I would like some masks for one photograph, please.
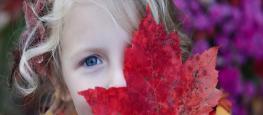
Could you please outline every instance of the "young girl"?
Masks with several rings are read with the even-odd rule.
[[[126,82],[123,73],[123,64],[124,50],[129,44],[131,40],[132,34],[137,28],[141,19],[145,14],[147,5],[149,5],[152,14],[156,22],[163,24],[167,32],[176,31],[180,33],[181,43],[181,47],[184,59],[188,56],[190,48],[190,40],[185,37],[178,28],[180,24],[177,15],[179,14],[171,0],[26,0],[24,4],[25,17],[27,26],[25,31],[20,38],[19,46],[15,53],[16,62],[13,70],[12,81],[20,93],[26,96],[26,100],[31,106],[30,114],[76,114],[83,115],[92,114],[83,97],[77,94],[80,91],[98,86],[107,88],[112,87],[117,87],[126,86]]]

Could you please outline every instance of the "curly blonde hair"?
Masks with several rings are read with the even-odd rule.
[[[63,18],[72,7],[74,7],[74,4],[78,4],[81,0],[26,0],[24,3],[24,9],[26,22],[27,26],[24,33],[21,36],[18,47],[15,51],[15,60],[16,62],[13,69],[12,79],[12,83],[20,93],[28,99],[33,100],[34,109],[36,109],[38,114],[57,114],[61,113],[70,114],[76,114],[72,101],[67,88],[62,77],[59,57],[60,47],[61,33],[63,30]],[[181,14],[176,8],[171,0],[85,0],[97,5],[107,11],[112,17],[117,24],[118,24],[130,34],[136,29],[140,20],[145,14],[146,5],[148,4],[156,22],[164,24],[167,32],[177,31],[181,37],[181,48],[183,52],[183,57],[186,58],[189,54],[191,41],[181,32],[180,23],[177,16]]]

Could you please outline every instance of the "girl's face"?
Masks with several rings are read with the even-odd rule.
[[[74,104],[79,114],[86,114],[89,112],[88,107],[83,97],[81,97],[77,92],[98,86],[106,88],[116,86],[114,87],[126,86],[126,83],[123,72],[123,65],[124,49],[128,43],[127,42],[129,39],[129,34],[125,31],[120,26],[116,25],[108,12],[102,8],[94,4],[75,4],[73,7],[65,17],[61,43],[61,48],[62,50],[60,55],[62,67],[62,71],[64,79],[73,99]]]

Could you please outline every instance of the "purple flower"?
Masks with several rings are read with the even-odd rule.
[[[195,28],[199,30],[206,30],[210,28],[211,24],[212,23],[208,20],[210,20],[207,16],[203,14],[198,14],[200,15],[196,15],[194,18],[193,22],[194,26],[193,24],[194,28]]]
[[[238,69],[241,68],[252,68],[253,63],[257,62],[253,60],[263,60],[263,40],[263,0],[239,0],[235,1],[233,0],[229,0],[222,2],[214,0],[210,2],[205,2],[202,0],[174,0],[175,2],[185,15],[182,19],[185,23],[183,25],[189,33],[194,32],[193,35],[194,43],[193,50],[193,54],[202,52],[207,49],[212,45],[220,46],[218,58],[219,76],[219,84],[225,91],[229,93],[229,97],[233,104],[232,114],[237,115],[245,115],[250,112],[251,108],[247,108],[253,103],[253,98],[256,96],[263,96],[263,85],[260,85],[262,88],[256,88],[255,84],[254,84],[246,79],[242,79],[242,75],[249,79],[258,74],[251,73],[244,69]],[[263,79],[258,83],[263,84]]]
[[[209,47],[209,45],[206,40],[202,39],[197,41],[194,43],[194,45],[192,53],[194,54],[201,53],[208,49]]]
[[[251,38],[250,45],[249,43],[250,47],[250,54],[255,55],[253,56],[257,59],[263,59],[263,51],[260,50],[263,48],[263,31],[259,31],[261,32],[258,32],[254,34],[253,35]]]
[[[251,28],[250,30],[247,28],[248,29],[235,38],[235,45],[238,50],[244,54],[250,57],[252,57],[256,59],[263,59],[263,52],[259,49],[262,49],[263,47],[263,31],[261,30],[255,30]]]
[[[247,115],[246,109],[243,107],[239,105],[233,105],[232,111],[232,115]]]
[[[182,9],[187,9],[187,3],[185,1],[181,0],[173,0],[173,1],[176,6],[177,7],[183,11]]]
[[[223,69],[219,71],[219,83],[222,88],[227,92],[233,96],[235,96],[240,95],[243,89],[242,90],[242,86],[240,78],[241,77],[240,73],[238,69],[232,67],[228,67],[228,68]]]
[[[248,81],[250,82],[248,82],[243,85],[244,89],[243,87],[245,93],[244,94],[244,98],[249,101],[253,98],[255,94],[255,89],[256,91],[255,86],[252,82]]]
[[[223,18],[227,17],[231,15],[231,7],[228,5],[219,4],[215,3],[216,4],[212,4],[209,8],[209,14],[212,22],[213,21],[215,23],[220,23],[225,19]]]
[[[230,39],[228,37],[224,36],[221,35],[221,36],[216,37],[215,41],[218,46],[220,46],[220,49],[223,50],[227,50],[229,47],[231,43],[230,44]]]

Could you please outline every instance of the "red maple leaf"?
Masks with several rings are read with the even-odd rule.
[[[97,115],[114,115],[118,114],[125,115],[160,115],[158,114],[173,115],[179,114],[196,115],[209,114],[217,104],[222,94],[216,87],[217,82],[218,72],[215,70],[216,58],[218,48],[212,48],[202,54],[193,56],[183,63],[181,53],[179,37],[177,33],[174,32],[167,34],[163,26],[155,22],[151,14],[148,12],[145,18],[141,22],[138,30],[134,34],[132,41],[131,46],[126,49],[125,54],[124,72],[127,85],[127,87],[114,87],[107,89],[99,87],[79,92],[80,95],[84,96],[86,100],[91,107],[94,114]]]

